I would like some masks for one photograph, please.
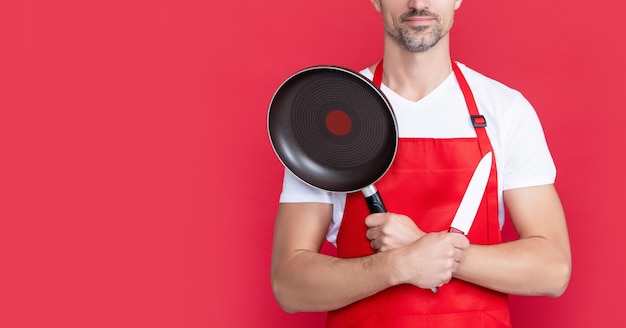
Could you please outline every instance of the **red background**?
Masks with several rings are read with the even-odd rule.
[[[282,167],[273,153],[266,134],[266,109],[277,86],[292,73],[310,65],[330,64],[359,69],[382,57],[381,20],[368,1],[289,1],[241,2],[185,0],[71,1],[4,0],[0,6],[0,327],[320,327],[324,314],[284,314],[271,294],[269,270],[273,221],[281,185]],[[559,171],[557,183],[568,218],[575,267],[569,289],[560,299],[511,297],[515,327],[621,327],[626,324],[621,309],[626,300],[622,264],[624,183],[624,82],[624,5],[614,1],[504,1],[466,0],[458,12],[452,35],[453,58],[522,91],[538,110]]]

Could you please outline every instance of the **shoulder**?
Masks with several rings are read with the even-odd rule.
[[[509,101],[510,102],[517,101],[519,97],[523,98],[522,94],[517,90],[506,85],[505,84],[487,76],[461,63],[456,62],[468,82],[476,98],[480,98],[484,97],[493,99],[495,101],[505,102]]]
[[[534,121],[538,119],[534,108],[521,92],[498,81],[482,74],[470,68],[463,64],[458,63],[459,67],[463,73],[471,89],[480,112],[502,126],[505,130],[499,133],[506,133],[505,131],[510,129],[512,125],[517,125],[523,122]]]

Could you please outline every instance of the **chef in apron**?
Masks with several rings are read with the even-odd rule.
[[[422,1],[372,0],[374,7],[382,14],[385,30],[383,60],[361,73],[378,85],[391,102],[397,117],[400,136],[396,158],[389,170],[376,185],[390,213],[371,215],[361,193],[345,194],[325,192],[306,185],[286,171],[276,223],[272,259],[272,282],[276,298],[285,311],[328,311],[327,327],[511,327],[507,294],[558,296],[565,291],[571,271],[571,257],[564,214],[554,186],[556,172],[536,113],[520,93],[451,60],[449,49],[449,30],[461,1],[445,0]],[[474,169],[482,157],[491,152],[494,157],[485,193],[468,236],[447,232]],[[503,243],[500,234],[506,210],[520,236],[519,240]],[[337,247],[337,257],[318,253],[325,237]]]

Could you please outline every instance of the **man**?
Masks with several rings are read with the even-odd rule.
[[[383,60],[360,73],[378,84],[392,104],[397,118],[400,138],[397,155],[391,168],[376,185],[391,213],[370,215],[360,193],[345,194],[325,192],[305,185],[287,171],[276,221],[272,261],[272,279],[275,296],[285,311],[329,311],[327,327],[510,327],[507,294],[560,296],[568,286],[571,269],[571,258],[565,217],[554,184],[556,171],[538,119],[532,107],[520,93],[450,60],[449,31],[462,0],[370,0],[382,16],[385,30]],[[478,160],[490,151],[495,159],[484,197],[468,236],[446,232]],[[502,244],[500,233],[507,210],[520,239]],[[319,254],[324,237],[337,245],[338,258]]]

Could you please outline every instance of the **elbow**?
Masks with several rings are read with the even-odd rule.
[[[554,298],[562,296],[565,292],[569,284],[571,276],[572,267],[569,261],[560,265],[556,268],[554,274],[553,283],[551,284],[551,288],[547,291],[546,296],[552,297]]]
[[[278,304],[283,311],[287,313],[292,314],[298,312],[296,308],[288,295],[287,288],[284,284],[279,281],[278,279],[272,278],[272,288],[274,296]]]

